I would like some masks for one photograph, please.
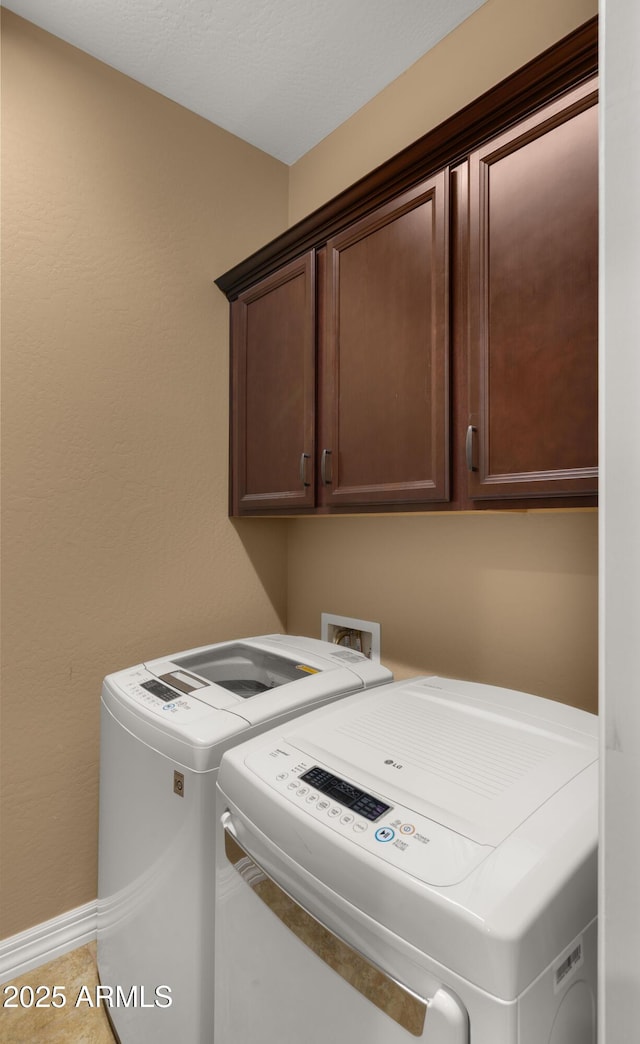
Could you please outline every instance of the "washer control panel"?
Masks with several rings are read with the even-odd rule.
[[[247,767],[292,805],[294,814],[310,815],[321,829],[336,831],[345,838],[426,883],[443,886],[455,884],[463,879],[494,850],[489,846],[482,846],[409,808],[394,801],[387,795],[383,797],[334,772],[327,766],[307,758],[294,748],[284,743],[249,755],[246,760]]]
[[[165,703],[176,698],[176,691],[165,684],[154,678],[148,681],[144,681],[140,683],[142,688]]]
[[[208,709],[185,693],[173,688],[153,675],[142,666],[122,672],[117,675],[117,691],[132,703],[147,712],[151,712],[164,718],[169,717],[175,722],[191,722],[194,718],[200,717],[203,712],[210,714]]]

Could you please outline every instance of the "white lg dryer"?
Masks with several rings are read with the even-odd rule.
[[[595,1044],[597,878],[597,717],[560,703],[489,686],[432,677],[399,682],[351,698],[236,747],[224,755],[218,781],[218,863],[216,879],[216,971],[215,1041],[221,1044],[373,1044],[408,1044],[413,1038],[434,1044]]]
[[[238,741],[297,716],[308,709],[393,678],[389,670],[358,653],[326,642],[292,636],[270,635],[194,649],[107,676],[102,689],[101,734],[98,932],[98,969],[107,1011],[122,1044],[211,1044],[213,1028],[214,879],[215,855],[215,786],[221,753]]]

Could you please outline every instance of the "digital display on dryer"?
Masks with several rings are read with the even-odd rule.
[[[392,807],[318,766],[314,766],[299,778],[345,807],[371,821],[375,821]]]

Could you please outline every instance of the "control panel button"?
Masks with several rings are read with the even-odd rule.
[[[390,827],[383,826],[377,829],[374,836],[377,841],[382,842],[389,842],[394,839],[395,835],[395,831]]]

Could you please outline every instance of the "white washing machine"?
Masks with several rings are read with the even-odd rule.
[[[216,883],[216,1044],[407,1044],[414,1038],[433,1044],[594,1044],[596,983],[597,717],[555,702],[494,687],[431,677],[399,682],[356,696],[236,747],[224,755],[218,781],[218,849]]]
[[[214,878],[215,856],[215,784],[222,751],[241,740],[303,713],[307,709],[392,678],[391,672],[354,651],[316,640],[289,636],[271,635],[199,648],[108,675],[102,688],[98,929],[98,970],[107,1012],[122,1044],[211,1044],[213,1029]]]

